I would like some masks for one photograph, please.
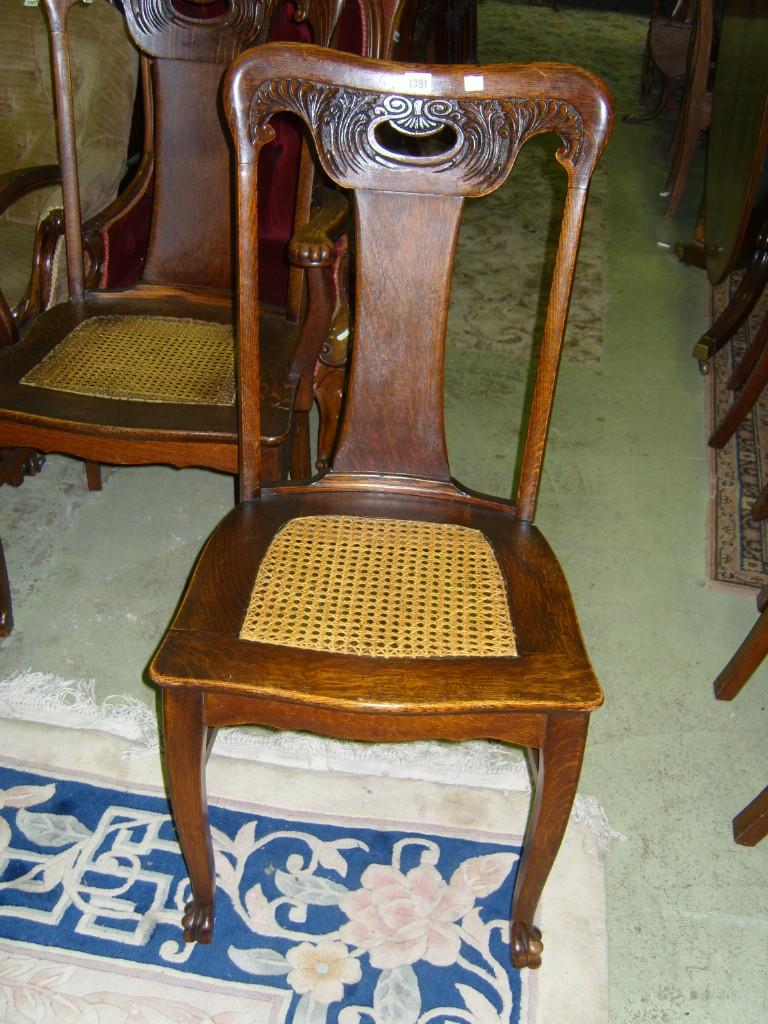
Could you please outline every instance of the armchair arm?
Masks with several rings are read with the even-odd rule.
[[[288,245],[288,256],[290,261],[298,266],[307,268],[332,266],[336,257],[336,247],[333,240],[343,234],[348,220],[348,202],[342,194],[335,190],[319,187],[313,193],[313,211],[308,222],[294,233]]]
[[[14,203],[28,193],[57,184],[61,182],[61,171],[59,165],[42,165],[5,172],[0,175],[0,213],[4,212]]]
[[[18,200],[31,192],[57,184],[62,180],[59,165],[41,165],[11,171],[0,174],[0,213],[4,212]],[[0,288],[0,346],[6,346],[15,343],[18,339],[18,327],[16,311],[11,309]]]
[[[308,290],[308,299],[299,339],[292,362],[292,370],[300,380],[295,400],[296,412],[308,413],[314,398],[314,374],[323,346],[327,347],[338,295],[334,295],[334,268],[337,258],[337,247],[334,241],[345,233],[348,223],[349,204],[344,195],[337,191],[320,187],[313,192],[312,214],[306,225],[296,231],[289,242],[288,255],[292,263],[306,270]]]
[[[134,246],[143,251],[137,260],[141,264],[148,240],[149,228],[149,207],[154,177],[154,155],[145,151],[135,173],[126,187],[106,208],[89,218],[83,226],[83,242],[88,261],[88,286],[102,288],[111,287],[112,283],[107,260],[108,247],[114,249],[115,241],[109,234],[114,230],[116,236],[126,235],[135,238]]]

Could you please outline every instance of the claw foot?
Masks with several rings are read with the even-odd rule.
[[[212,940],[214,916],[212,904],[198,904],[193,900],[186,905],[182,923],[184,930],[183,937],[186,942],[197,942],[209,945]]]
[[[517,921],[512,927],[511,948],[511,960],[514,967],[519,969],[527,967],[533,969],[540,967],[543,944],[541,940],[541,931],[537,928]]]

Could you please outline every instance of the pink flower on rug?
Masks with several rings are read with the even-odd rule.
[[[288,950],[286,958],[292,969],[287,976],[287,981],[296,992],[302,995],[309,993],[317,1003],[327,1005],[342,998],[345,984],[354,984],[361,979],[361,968],[358,960],[349,956],[349,950],[344,944],[337,942],[321,942],[316,945],[304,942]]]
[[[456,875],[448,884],[433,865],[422,864],[405,874],[390,866],[370,865],[360,877],[363,887],[342,897],[339,906],[350,920],[341,927],[339,934],[344,941],[369,952],[372,967],[388,969],[411,964],[422,959],[436,966],[446,966],[454,964],[459,954],[461,940],[457,923],[474,905],[476,893]]]

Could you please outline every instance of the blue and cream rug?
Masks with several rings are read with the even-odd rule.
[[[409,781],[298,771],[212,757],[208,772],[218,882],[216,930],[210,947],[184,944],[179,919],[190,892],[155,761],[123,759],[123,743],[114,736],[0,720],[0,1021],[45,1024],[164,1024],[171,1021],[222,1024],[505,1024],[600,1022],[605,1020],[605,942],[603,864],[589,825],[573,822],[541,906],[546,956],[540,973],[510,969],[507,916],[525,820],[527,795]]]

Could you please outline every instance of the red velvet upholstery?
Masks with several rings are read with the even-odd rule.
[[[274,141],[263,148],[259,161],[259,280],[260,298],[265,303],[285,307],[287,303],[289,265],[286,254],[286,247],[292,233],[302,137],[301,125],[289,115],[280,115],[271,122],[276,134]],[[312,42],[310,26],[306,22],[296,23],[293,18],[296,8],[292,1],[281,5],[275,13],[268,35],[269,41]]]
[[[368,25],[360,0],[346,0],[340,16],[337,28],[335,42],[335,48],[344,52],[361,55],[367,54],[368,34]]]
[[[140,279],[144,260],[148,245],[153,193],[151,180],[146,190],[120,218],[117,230],[112,230],[112,225],[107,225],[101,232],[104,249],[104,256],[99,284],[99,288],[119,289],[131,287]]]

